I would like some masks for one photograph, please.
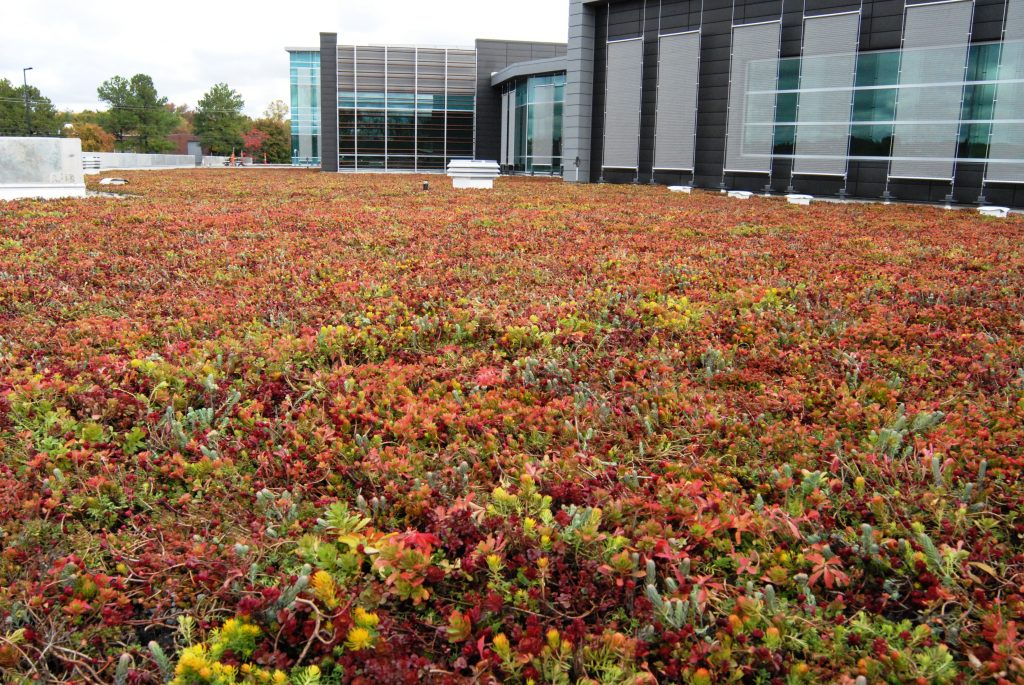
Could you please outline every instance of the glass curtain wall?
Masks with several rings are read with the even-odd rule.
[[[290,51],[290,100],[292,165],[320,166],[320,55],[318,51]]]
[[[451,159],[474,157],[476,50],[390,46],[338,46],[339,168],[345,170],[444,170]]]
[[[514,120],[510,122],[511,136],[511,164],[514,173],[552,175],[560,174],[563,166],[562,153],[562,139],[565,73],[527,77],[505,85],[503,91],[513,102]]]
[[[888,159],[891,155],[896,119],[897,94],[900,88],[900,50],[862,53],[858,55],[851,118],[849,155],[851,159]],[[999,77],[1000,42],[970,45],[959,128],[958,161],[984,162],[989,154],[989,141]],[[780,59],[773,147],[774,156],[784,157],[793,155],[800,93],[800,58]],[[908,88],[928,88],[926,84],[902,84]],[[843,122],[830,122],[837,125],[847,125]]]

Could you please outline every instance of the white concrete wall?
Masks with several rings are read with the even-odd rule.
[[[85,188],[83,174],[81,144],[80,140],[71,138],[31,138],[5,137],[0,139],[0,200],[10,200],[26,198],[41,198],[48,199],[68,197],[85,197]]]

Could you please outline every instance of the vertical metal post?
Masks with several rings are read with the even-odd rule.
[[[31,137],[32,133],[31,124],[29,94],[27,82],[27,71],[33,70],[33,67],[23,68],[23,81],[24,85],[23,89],[24,99],[25,117],[26,135]]]

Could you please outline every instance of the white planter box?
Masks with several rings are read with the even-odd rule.
[[[807,206],[811,204],[813,197],[809,195],[795,194],[791,194],[786,196],[788,204]]]
[[[748,200],[752,197],[753,193],[749,191],[730,191],[726,194],[731,198],[743,200]]]
[[[980,207],[978,211],[981,215],[990,217],[1003,218],[1007,218],[1010,209],[1006,207],[990,206]]]
[[[676,192],[688,194],[692,192],[692,186],[669,186],[668,189],[671,192]]]
[[[448,164],[447,175],[452,178],[454,189],[492,189],[494,179],[500,176],[500,168],[497,162],[491,161],[459,160],[454,160]]]

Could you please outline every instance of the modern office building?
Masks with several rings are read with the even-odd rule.
[[[498,159],[505,139],[502,124],[508,114],[501,94],[522,88],[522,113],[523,134],[518,138],[522,152],[518,158],[523,170],[560,175],[556,146],[553,73],[550,59],[565,58],[566,44],[478,40],[473,48],[385,45],[338,45],[336,34],[323,33],[318,50],[290,48],[294,164],[313,156],[324,171],[443,171],[451,159]],[[533,78],[551,81],[549,87],[536,91],[539,81],[534,81],[534,99],[542,92],[549,96],[548,106],[527,102],[527,89]],[[543,139],[540,146],[549,152],[536,164],[530,159],[533,130]],[[537,64],[535,68],[524,66],[493,86],[493,77],[514,63]],[[557,77],[564,83],[564,63]],[[516,162],[508,161],[510,171]]]
[[[685,184],[701,187],[936,202],[991,203],[1024,207],[1024,0],[569,0],[569,37],[566,45],[482,40],[469,49],[337,45],[335,34],[321,34],[318,75],[309,64],[314,51],[292,51],[292,91],[297,157],[322,149],[323,170],[441,170],[451,158],[496,159],[508,173],[561,174],[566,181]],[[318,124],[304,115],[315,116],[310,94],[319,89]]]
[[[563,147],[566,159],[580,160],[580,181],[683,183],[703,187],[834,195],[919,201],[975,203],[983,194],[990,203],[1024,206],[1024,0],[944,0],[936,3],[899,0],[629,0],[615,1],[571,0]],[[565,179],[575,180],[575,169],[566,165]]]

